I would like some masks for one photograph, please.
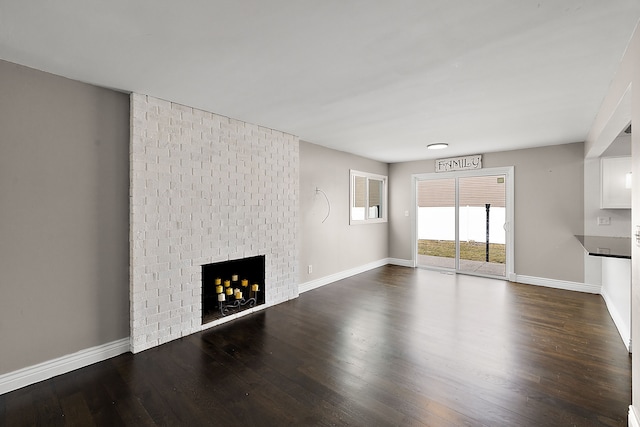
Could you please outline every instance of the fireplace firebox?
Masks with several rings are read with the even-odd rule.
[[[265,255],[202,265],[202,325],[229,315],[234,314],[265,303]]]

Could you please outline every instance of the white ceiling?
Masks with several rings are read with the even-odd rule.
[[[387,162],[451,156],[584,141],[640,15],[639,0],[392,0],[32,0],[28,1],[0,0],[0,58],[74,79],[116,89],[148,94],[298,135],[303,140]],[[447,150],[427,152],[426,144],[442,140],[451,144]]]

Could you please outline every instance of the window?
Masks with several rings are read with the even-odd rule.
[[[350,172],[350,224],[354,224],[378,222],[387,222],[387,177],[385,176],[352,170]]]

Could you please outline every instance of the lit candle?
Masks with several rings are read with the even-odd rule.
[[[225,301],[225,295],[224,293],[220,293],[219,295],[218,293],[218,301]]]
[[[238,281],[238,275],[232,275],[232,281]]]
[[[221,285],[217,285],[216,288],[216,292],[217,294],[221,294],[223,291],[223,287]]]
[[[235,294],[235,298],[238,299],[242,299],[242,292],[238,290]]]
[[[233,289],[229,287],[229,288],[226,289],[226,294],[229,295],[233,295]]]
[[[243,287],[247,287],[248,285],[248,281],[247,279],[243,279],[241,282],[241,283]]]
[[[259,286],[256,282],[256,284],[253,284],[251,290],[255,292],[257,292],[259,290]]]
[[[227,287],[231,286],[230,285],[230,281],[229,280],[225,280],[224,282],[224,286]]]
[[[216,278],[215,281],[215,285],[221,285],[222,281],[221,283],[221,278]]]

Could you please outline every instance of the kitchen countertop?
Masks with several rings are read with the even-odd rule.
[[[631,259],[631,238],[625,237],[588,236],[582,235],[576,235],[576,237],[588,253],[590,255],[595,256]]]

